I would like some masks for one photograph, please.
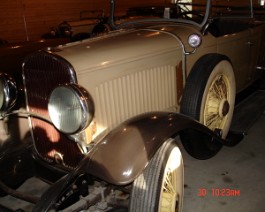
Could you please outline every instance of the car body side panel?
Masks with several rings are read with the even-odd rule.
[[[250,26],[248,28],[242,31],[225,35],[218,38],[218,53],[225,55],[231,60],[234,69],[236,81],[237,91],[238,93],[255,81],[260,73],[258,73],[256,68],[258,64],[259,54],[263,51],[259,49],[262,45],[262,41],[261,39],[264,32],[264,25],[254,24],[253,20],[248,20],[250,21],[245,24]]]
[[[248,77],[250,81],[253,81],[261,77],[262,71],[265,66],[265,29],[264,25],[261,25],[260,22],[257,22],[255,26],[256,27],[251,28],[251,36],[249,45],[251,46],[251,52],[250,61],[251,61],[248,72]]]
[[[231,60],[234,70],[236,76],[236,80],[237,90],[241,89],[245,84],[247,79],[246,73],[248,72],[249,67],[250,48],[248,44],[248,43],[250,36],[250,30],[245,30],[244,32],[231,34],[219,37],[218,40],[218,53],[225,55]],[[237,53],[240,52],[240,54]]]
[[[134,60],[134,66],[131,64],[120,64],[119,66],[107,67],[101,70],[101,72],[85,73],[77,75],[79,84],[80,84],[86,88],[92,96],[95,104],[95,119],[97,126],[97,133],[99,133],[103,130],[109,130],[123,121],[140,113],[162,110],[173,111],[178,111],[177,92],[177,85],[182,84],[182,69],[178,69],[178,66],[181,66],[179,59],[180,55],[175,52],[171,52],[159,56],[147,57],[143,59]],[[177,79],[177,74],[179,74],[179,79]],[[90,81],[91,77],[95,80]]]

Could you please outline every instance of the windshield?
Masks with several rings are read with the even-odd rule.
[[[120,18],[116,17],[116,24],[124,25],[131,24],[140,24],[144,22],[157,22],[161,21],[168,22],[179,22],[191,24],[196,25],[199,27],[203,27],[207,22],[209,18],[248,18],[253,17],[253,9],[252,0],[176,0],[174,3],[170,4],[155,6],[151,5],[147,6],[132,7],[128,8],[126,14]]]
[[[154,22],[184,22],[192,24],[199,25],[198,26],[204,23],[205,16],[209,10],[207,10],[207,0],[201,0],[195,3],[190,0],[177,0],[175,3],[162,5],[135,6],[127,8],[126,14],[121,16],[113,14],[113,21],[115,18],[115,24],[122,26],[130,25],[131,24],[135,25],[144,23],[149,22],[147,23]],[[117,3],[117,9],[119,9],[119,5]]]
[[[200,24],[204,21],[204,19],[207,14],[207,0],[196,1],[186,0],[178,0],[180,1],[176,1],[176,7],[178,8],[179,12],[178,16],[175,18],[180,19],[190,20]]]
[[[213,0],[211,1],[209,0],[210,5],[209,10],[209,17],[214,18],[223,18],[227,17],[234,18],[241,18],[243,17],[248,18],[253,16],[253,9],[254,5],[252,0]],[[206,4],[207,6],[207,0],[198,0],[188,1],[180,0],[175,2],[178,4],[182,11],[186,11],[187,13],[194,14],[193,19],[198,22],[196,19],[196,16],[205,16],[206,14],[207,9]]]

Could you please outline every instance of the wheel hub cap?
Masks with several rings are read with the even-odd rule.
[[[229,112],[230,107],[229,102],[225,99],[223,99],[220,104],[219,109],[219,113],[220,117],[225,117]]]

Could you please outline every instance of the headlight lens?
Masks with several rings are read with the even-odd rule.
[[[92,98],[86,90],[80,86],[75,84],[69,84],[61,86],[54,89],[51,94],[48,105],[48,109],[50,117],[53,123],[58,130],[64,133],[69,134],[74,134],[79,132],[85,129],[91,122],[93,118],[94,114],[94,104]]]
[[[0,73],[0,113],[2,113],[6,112],[12,108],[15,104],[17,97],[17,87],[15,82],[9,75],[2,73]]]

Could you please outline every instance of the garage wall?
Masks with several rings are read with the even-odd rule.
[[[96,10],[103,9],[107,15],[109,11],[109,0],[2,0],[0,6],[0,39],[7,40],[8,42],[25,41],[29,41],[38,39],[45,33],[49,32],[52,27],[56,26],[65,20],[78,20],[80,16],[80,11],[91,10]],[[127,8],[128,4],[136,6],[145,5],[152,5],[166,2],[167,0],[147,0],[143,1],[139,0],[132,0],[132,3],[128,3],[128,0],[116,0],[116,5],[119,5],[117,12],[122,12]]]

